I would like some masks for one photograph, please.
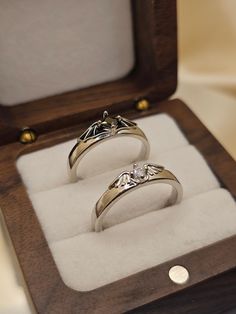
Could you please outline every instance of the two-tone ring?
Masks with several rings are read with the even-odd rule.
[[[142,143],[141,150],[139,154],[136,159],[137,161],[144,160],[148,158],[150,149],[148,140],[144,132],[140,129],[136,123],[119,115],[112,117],[109,116],[107,111],[104,111],[102,119],[95,122],[78,138],[77,142],[70,152],[68,159],[68,171],[71,182],[76,182],[78,179],[78,170],[79,164],[81,160],[89,151],[102,142],[106,141],[114,137],[119,137],[128,136],[134,138],[138,140]]]
[[[170,171],[166,169],[162,166],[150,163],[147,163],[140,167],[136,164],[133,165],[133,171],[125,171],[120,174],[109,186],[107,190],[105,191],[97,202],[93,210],[92,215],[92,227],[94,231],[98,232],[103,230],[103,224],[105,216],[115,203],[121,198],[128,193],[132,192],[133,190],[138,189],[146,185],[161,183],[170,185],[172,188],[171,195],[167,200],[166,205],[171,205],[180,202],[182,198],[183,192],[182,187],[180,183],[176,177]]]

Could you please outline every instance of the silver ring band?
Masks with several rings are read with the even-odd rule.
[[[79,137],[76,144],[72,149],[69,155],[68,160],[68,172],[71,182],[76,182],[78,179],[77,172],[77,168],[81,160],[87,153],[101,142],[107,141],[109,139],[113,137],[118,137],[129,136],[136,139],[140,140],[142,144],[141,151],[135,160],[144,160],[148,158],[150,149],[149,143],[145,135],[142,130],[138,127],[136,123],[120,116],[113,117],[109,117],[106,110],[103,114],[103,119],[95,122]]]
[[[183,192],[182,187],[180,183],[177,179],[170,171],[165,169],[161,166],[149,163],[148,163],[139,168],[137,164],[133,164],[133,171],[124,171],[110,184],[108,188],[103,194],[97,202],[93,210],[92,215],[92,229],[97,232],[103,231],[103,222],[105,217],[107,213],[111,208],[123,195],[128,193],[135,189],[140,188],[145,185],[160,183],[168,184],[172,186],[172,191],[170,196],[167,202],[167,205],[171,205],[180,202],[182,198]]]

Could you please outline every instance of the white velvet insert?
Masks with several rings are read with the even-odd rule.
[[[6,105],[12,105],[40,98],[121,78],[130,72],[133,67],[134,61],[132,22],[130,0],[52,0],[48,1],[10,0],[12,1],[0,1],[0,103]]]
[[[24,182],[62,278],[67,285],[74,289],[84,291],[91,290],[138,272],[235,234],[236,228],[236,205],[228,191],[220,188],[217,180],[204,159],[196,149],[188,143],[176,124],[170,117],[165,114],[161,114],[136,120],[148,137],[151,146],[150,161],[165,165],[169,170],[173,171],[182,184],[184,192],[184,200],[179,204],[162,209],[171,190],[166,185],[152,185],[131,193],[119,201],[111,210],[105,222],[106,230],[100,233],[91,232],[90,221],[92,209],[97,200],[115,176],[125,169],[130,169],[130,155],[134,156],[140,147],[134,139],[124,139],[118,143],[109,141],[92,155],[84,162],[84,179],[72,184],[68,182],[66,167],[67,156],[75,140],[71,141],[23,156],[16,163]],[[105,166],[107,170],[103,168],[104,154],[107,158]],[[121,147],[127,154],[121,154]],[[89,172],[85,166],[90,167]]]
[[[30,194],[35,209],[38,217],[45,232],[48,242],[56,241],[65,238],[73,237],[78,234],[91,231],[91,210],[98,199],[107,188],[112,179],[125,168],[121,168],[84,180],[79,181],[74,184],[63,185],[54,189]],[[173,171],[182,184],[184,192],[184,198],[188,198],[193,196],[219,187],[218,182],[201,156],[194,147],[189,145],[178,149],[159,154],[158,160],[161,164],[165,164],[166,168]],[[114,207],[107,219],[107,227],[116,224],[157,209],[163,207],[170,193],[169,187],[165,185],[151,185],[141,190],[137,190],[121,200]],[[132,169],[128,165],[125,169]]]
[[[86,233],[75,237],[50,244],[51,249],[61,275],[65,283],[70,287],[77,290],[84,291],[90,290],[123,278],[135,273],[154,266],[210,244],[227,237],[235,234],[236,226],[236,208],[235,203],[230,194],[221,188],[186,200],[181,203],[181,204],[147,214],[107,229],[103,232],[98,234],[94,233]]]

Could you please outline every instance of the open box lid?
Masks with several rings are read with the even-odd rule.
[[[153,109],[147,112],[157,111],[169,114],[180,126],[190,143],[198,148],[222,183],[222,185],[235,195],[235,163],[208,131],[183,103],[177,100],[163,102],[155,106],[155,102],[166,98],[174,92],[177,80],[176,69],[176,4],[174,0],[134,0],[133,5],[133,19],[136,60],[134,70],[127,77],[114,82],[107,83],[13,106],[0,106],[0,144],[14,142],[8,145],[2,145],[0,157],[2,169],[1,180],[1,207],[6,224],[30,294],[38,312],[65,312],[72,308],[76,312],[96,306],[103,313],[119,310],[120,313],[157,299],[160,312],[170,313],[174,309],[178,311],[209,309],[219,310],[235,304],[235,285],[228,285],[228,278],[235,282],[232,271],[228,277],[226,271],[235,268],[235,236],[202,248],[142,272],[133,275],[115,283],[115,286],[108,286],[85,294],[68,288],[62,281],[51,255],[49,248],[38,220],[15,165],[16,158],[28,150],[39,149],[76,137],[76,132],[84,125],[76,125],[99,116],[104,109],[123,114],[135,112],[135,105],[138,99],[147,98],[153,105]],[[174,265],[185,265],[191,274],[191,280],[185,285],[174,285],[167,275],[169,270]],[[35,129],[39,135],[45,133],[34,145],[24,146],[17,143],[20,129],[27,125]],[[179,295],[174,292],[182,292],[180,302],[175,302]],[[198,300],[189,305],[186,300]],[[51,132],[49,137],[46,132]]]
[[[41,134],[75,125],[81,122],[99,117],[101,113],[104,109],[108,109],[112,113],[123,112],[135,110],[135,104],[139,99],[146,98],[152,103],[168,98],[176,90],[177,78],[177,44],[176,21],[176,0],[158,0],[150,1],[136,0],[131,2],[133,33],[135,53],[135,65],[131,72],[123,78],[93,86],[63,93],[11,106],[0,105],[0,145],[18,140],[20,130],[27,126],[33,128],[39,134]]]

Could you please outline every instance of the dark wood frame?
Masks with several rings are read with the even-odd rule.
[[[137,99],[147,97],[152,101],[164,99],[170,96],[175,90],[177,83],[177,47],[176,24],[176,5],[175,0],[149,0],[145,1],[141,0],[133,0],[133,24],[135,40],[136,63],[132,72],[126,77],[116,81],[98,85],[87,88],[37,100],[15,106],[9,107],[0,106],[0,145],[18,140],[19,130],[24,127],[29,126],[36,130],[38,134],[44,134],[51,131],[71,126],[92,118],[97,118],[99,113],[106,107],[113,113],[132,107]]]
[[[229,238],[131,276],[89,292],[78,292],[67,287],[61,279],[27,193],[15,165],[16,160],[20,155],[65,141],[74,137],[88,125],[88,120],[94,120],[106,107],[113,113],[122,112],[126,117],[135,118],[150,114],[166,112],[176,120],[191,144],[195,145],[204,156],[223,186],[227,188],[235,198],[236,194],[235,162],[189,109],[180,101],[176,100],[157,103],[157,100],[166,98],[175,91],[177,62],[176,41],[176,15],[175,0],[134,0],[134,25],[136,40],[137,63],[133,72],[127,77],[121,80],[32,102],[9,108],[0,106],[0,163],[1,167],[0,182],[0,203],[5,222],[29,292],[37,313],[114,313],[127,311],[153,301],[157,301],[135,311],[144,312],[155,311],[155,307],[159,307],[159,313],[176,313],[176,298],[184,301],[183,305],[179,305],[177,313],[218,313],[224,309],[236,306],[235,289],[228,284],[229,275],[223,273],[232,269],[230,281],[236,283],[235,269],[236,265],[236,236]],[[170,281],[168,274],[169,267],[181,263],[190,271],[190,281],[181,287]],[[40,136],[34,144],[24,146],[18,142],[18,131],[25,125],[33,127]],[[138,112],[133,108],[136,100],[143,97],[148,98],[153,105],[147,112]],[[196,295],[194,291],[198,291],[200,298],[197,305],[188,302]],[[203,294],[209,295],[210,290],[217,298],[216,302],[210,302]]]

